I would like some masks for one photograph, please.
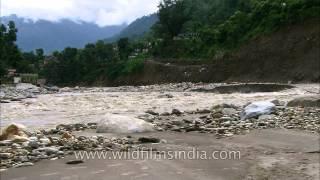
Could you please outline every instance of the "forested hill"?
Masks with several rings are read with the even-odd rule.
[[[144,16],[142,17],[137,19],[133,22],[130,24],[118,34],[111,38],[107,38],[106,41],[109,42],[113,42],[121,38],[123,38],[127,37],[131,39],[138,39],[142,37],[147,33],[150,32],[152,27],[159,19],[157,14],[150,14],[152,15]]]
[[[204,58],[213,59],[216,57],[220,57],[229,52],[247,43],[247,41],[259,36],[272,33],[284,26],[297,23],[302,22],[309,18],[320,16],[320,0],[196,0],[165,0],[159,7],[159,20],[154,29],[155,38],[161,40],[154,52],[154,56],[159,56],[163,58]]]
[[[2,23],[7,25],[9,21],[14,21],[18,30],[17,37],[17,46],[24,51],[31,51],[40,48],[44,49],[46,53],[58,50],[62,50],[67,47],[83,48],[87,43],[94,42],[98,40],[106,38],[111,37],[118,33],[126,27],[125,23],[124,25],[100,27],[95,24],[83,22],[79,23],[74,22],[66,19],[58,22],[52,22],[44,20],[41,20],[34,22],[30,20],[11,15],[11,16],[2,17]]]

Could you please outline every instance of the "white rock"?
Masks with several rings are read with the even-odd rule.
[[[153,125],[143,120],[136,118],[125,116],[110,114],[108,114],[104,116],[104,118],[98,123],[97,132],[98,133],[107,133],[111,132],[124,133],[146,132],[153,131]]]
[[[244,111],[241,114],[241,119],[243,120],[251,118],[256,118],[260,116],[261,115],[270,114],[275,111],[275,104],[272,103],[268,101],[259,101],[261,102],[256,102],[252,103],[245,107]]]
[[[47,145],[51,143],[50,139],[46,138],[41,138],[40,141],[42,143],[45,145]]]

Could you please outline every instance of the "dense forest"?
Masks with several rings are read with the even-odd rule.
[[[295,23],[311,17],[319,16],[320,8],[320,1],[316,0],[199,0],[195,1],[191,0],[174,1],[170,0],[165,0],[159,7],[159,16],[160,20],[158,24],[154,26],[155,37],[162,40],[154,51],[154,56],[182,58],[183,57],[189,57],[210,58],[223,55],[224,53],[237,47],[250,39],[260,35],[273,32],[283,25],[291,23]]]
[[[274,32],[283,25],[292,24],[303,21],[310,18],[318,18],[320,10],[320,0],[199,0],[195,1],[191,0],[164,0],[159,4],[158,17],[159,19],[150,32],[146,34],[142,38],[133,40],[123,37],[114,43],[110,43],[101,40],[95,43],[88,44],[82,49],[68,47],[61,51],[52,53],[49,60],[43,67],[44,60],[49,57],[44,57],[43,50],[39,49],[34,52],[22,53],[15,44],[17,29],[12,21],[7,25],[1,25],[0,34],[0,51],[1,65],[0,70],[2,76],[5,72],[5,68],[15,68],[20,72],[27,72],[38,73],[45,78],[51,83],[61,85],[90,84],[103,77],[107,77],[112,80],[120,76],[127,75],[140,71],[143,67],[143,62],[147,57],[168,58],[213,60],[227,53],[231,52],[249,40],[258,36]]]

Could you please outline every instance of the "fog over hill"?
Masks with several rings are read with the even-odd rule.
[[[106,41],[108,42],[112,42],[120,38],[127,37],[131,39],[136,39],[141,37],[150,31],[151,27],[159,20],[158,16],[155,12],[154,14],[148,15],[137,19],[130,24],[125,28],[118,34],[110,38],[107,38]]]
[[[56,50],[61,50],[68,46],[73,47],[79,48],[84,47],[85,44],[96,41],[102,39],[109,38],[119,33],[127,26],[126,24],[110,26],[100,27],[94,23],[82,22],[76,22],[66,19],[57,22],[53,22],[45,20],[40,20],[35,22],[29,19],[21,18],[15,15],[8,16],[2,17],[1,21],[6,24],[11,20],[15,22],[18,29],[18,38],[17,43],[19,47],[24,51],[31,51],[38,48],[43,48],[45,52],[49,53]]]

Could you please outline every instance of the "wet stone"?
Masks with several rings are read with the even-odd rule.
[[[12,155],[11,153],[0,153],[0,158],[1,160],[5,159],[9,159]]]
[[[159,143],[160,141],[160,139],[151,137],[141,137],[137,140],[141,143]]]
[[[66,164],[73,165],[85,163],[84,162],[83,160],[69,160],[71,161],[67,161]]]
[[[179,116],[183,113],[181,111],[177,109],[173,109],[171,114]]]
[[[34,164],[30,162],[23,162],[25,163],[21,163],[14,166],[14,168],[18,168],[22,167],[33,166]]]

